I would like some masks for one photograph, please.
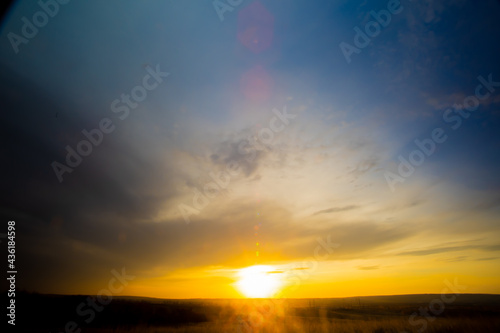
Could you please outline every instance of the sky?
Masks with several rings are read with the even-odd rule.
[[[448,282],[457,281],[467,293],[500,293],[500,63],[500,1],[385,1],[223,1],[47,1],[17,1],[3,17],[0,34],[1,178],[0,211],[6,234],[8,221],[16,221],[17,288],[30,291],[61,294],[95,294],[107,286],[114,272],[126,272],[130,278],[121,294],[169,298],[236,298],[245,296],[235,286],[242,268],[263,264],[282,281],[281,297],[332,297],[430,293],[440,293]]]

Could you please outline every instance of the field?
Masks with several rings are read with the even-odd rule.
[[[466,332],[500,332],[500,295],[480,295],[464,294],[456,296],[428,295],[377,296],[371,297],[322,299],[273,299],[219,300],[169,300],[149,298],[119,297],[102,301],[109,304],[101,305],[88,296],[70,296],[22,294],[17,297],[16,329],[23,332],[87,332],[98,333],[121,332],[277,332],[344,332],[349,333],[360,332],[427,332],[431,333]]]

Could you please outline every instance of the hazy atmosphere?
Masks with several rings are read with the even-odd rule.
[[[1,156],[0,233],[6,238],[8,221],[15,221],[16,289],[44,294],[95,295],[105,287],[114,295],[176,299],[195,298],[325,298],[380,295],[437,294],[454,285],[461,293],[500,294],[500,55],[500,1],[403,0],[361,1],[254,1],[250,0],[190,1],[41,1],[15,1],[2,17],[0,57]],[[2,253],[7,258],[7,240],[2,239]]]

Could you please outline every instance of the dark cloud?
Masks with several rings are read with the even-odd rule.
[[[211,162],[225,169],[228,163],[237,163],[241,168],[245,177],[249,177],[255,174],[258,169],[260,164],[266,155],[267,150],[261,146],[254,146],[246,137],[235,141],[224,141],[215,149],[216,153],[211,155]]]
[[[131,137],[117,126],[116,130],[104,137],[102,144],[93,148],[93,152],[59,182],[51,166],[54,160],[65,163],[65,145],[75,146],[83,138],[81,130],[95,128],[96,121],[90,117],[83,117],[71,106],[52,96],[42,88],[1,65],[0,95],[2,128],[0,139],[4,143],[0,149],[5,162],[0,164],[2,191],[0,195],[0,217],[4,220],[15,220],[19,229],[19,260],[25,272],[19,284],[31,289],[48,288],[55,292],[57,284],[62,290],[80,282],[85,285],[108,276],[110,269],[123,265],[133,266],[141,260],[127,253],[136,252],[149,257],[158,247],[159,241],[149,246],[146,240],[137,241],[141,222],[150,220],[157,215],[159,210],[180,194],[177,184],[183,181],[183,174],[175,172],[159,149],[149,141],[164,141],[164,149],[168,148],[168,143],[161,137],[153,135]],[[136,250],[126,246],[131,243],[138,245]],[[131,118],[130,125],[136,125]],[[104,110],[107,117],[109,110]]]
[[[162,274],[181,268],[200,267],[218,265],[229,267],[247,266],[254,264],[254,221],[248,219],[254,215],[255,205],[249,201],[233,200],[221,207],[217,205],[194,222],[187,224],[180,220],[166,220],[162,222],[141,222],[140,214],[130,219],[123,215],[97,211],[83,217],[61,217],[59,222],[51,224],[44,220],[19,219],[22,224],[23,243],[30,245],[23,246],[20,255],[25,273],[21,285],[45,291],[58,289],[73,290],[70,281],[85,281],[89,284],[103,283],[112,268],[126,267],[131,274],[137,274],[144,278],[157,276],[152,271],[152,267],[160,267]],[[261,213],[259,236],[262,254],[273,260],[297,260],[314,255],[315,248],[319,245],[318,240],[342,243],[328,259],[333,260],[346,260],[350,258],[365,258],[378,248],[396,242],[409,236],[412,231],[396,227],[379,226],[369,223],[331,224],[320,228],[304,223],[297,223],[288,210],[273,202],[263,201],[258,208]],[[40,271],[44,266],[52,269]]]
[[[359,208],[359,206],[355,205],[348,205],[350,206],[338,207],[334,207],[327,209],[318,211],[312,214],[313,216],[316,215],[323,214],[340,212],[352,210]]]

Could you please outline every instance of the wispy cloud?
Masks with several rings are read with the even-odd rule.
[[[376,265],[372,266],[357,266],[358,270],[376,270],[380,268],[379,265]]]
[[[450,258],[440,259],[437,261],[448,262],[460,262],[465,260],[469,257],[467,256],[458,256],[456,257]]]
[[[327,209],[318,211],[312,214],[313,216],[316,215],[323,214],[340,212],[352,210],[359,208],[360,207],[355,205],[352,205],[348,206],[338,207],[334,207]]]
[[[468,245],[466,246],[442,247],[430,248],[421,250],[417,250],[400,252],[398,255],[405,256],[423,256],[441,253],[452,252],[462,251],[469,250],[492,251],[500,251],[500,245]]]

